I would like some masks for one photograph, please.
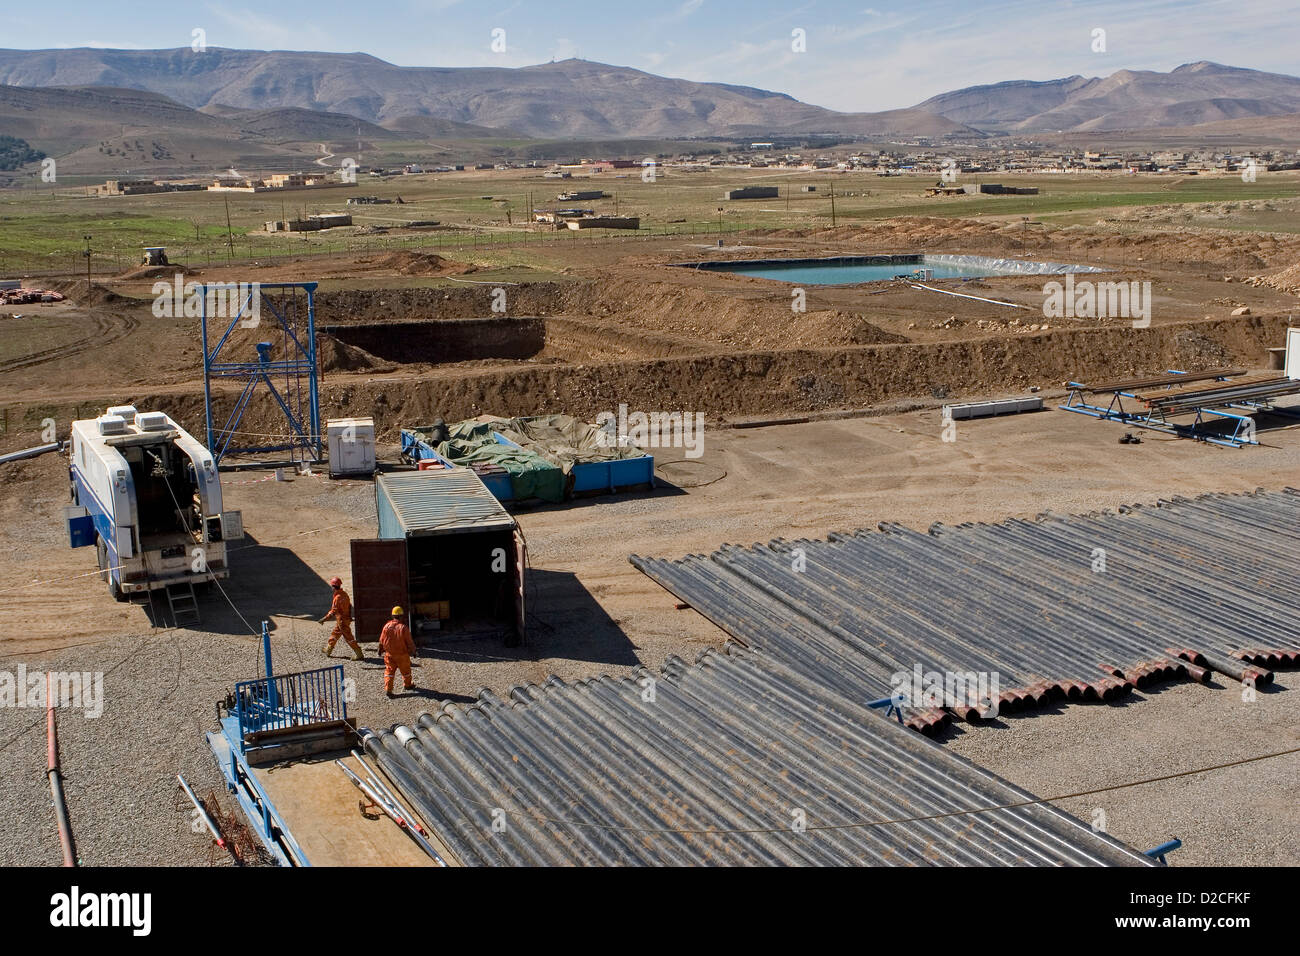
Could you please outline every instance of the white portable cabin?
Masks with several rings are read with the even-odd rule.
[[[330,477],[351,476],[372,476],[376,469],[375,429],[373,417],[333,419],[327,422],[326,433],[328,448]]]
[[[140,412],[131,406],[114,406],[98,418],[72,422],[70,472],[72,507],[65,513],[72,547],[95,546],[100,568],[115,598],[185,582],[198,583],[228,577],[226,540],[243,535],[238,513],[223,514],[222,490],[215,461],[208,449],[163,412]]]

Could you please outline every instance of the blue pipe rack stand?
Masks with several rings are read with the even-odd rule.
[[[1122,399],[1138,400],[1135,392],[1114,391],[1107,406],[1092,404],[1083,398],[1083,393],[1089,390],[1087,384],[1071,381],[1066,386],[1069,390],[1066,402],[1057,407],[1061,409],[1164,433],[1234,448],[1259,442],[1254,438],[1252,417],[1209,407],[1196,408],[1194,421],[1187,425],[1174,424],[1152,409],[1140,411],[1126,411]],[[1207,432],[1205,427],[1215,421],[1234,420],[1235,424],[1230,435]],[[1221,406],[1255,410],[1260,407],[1257,403],[1246,402]],[[1187,373],[1181,370],[1168,369],[1165,374],[1180,375]],[[1227,376],[1219,376],[1213,381],[1228,382]],[[1171,388],[1179,383],[1173,382],[1163,387]]]
[[[894,716],[900,724],[904,722],[901,698],[891,697],[893,696],[872,701],[867,703],[866,706],[871,709],[884,709],[886,717]]]
[[[1163,865],[1167,865],[1166,855],[1175,850],[1180,849],[1183,845],[1182,841],[1178,838],[1174,838],[1150,850],[1144,851],[1144,855],[1155,859]]]

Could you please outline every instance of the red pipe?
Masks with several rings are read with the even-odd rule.
[[[1188,662],[1185,666],[1188,676],[1199,683],[1208,684],[1210,680],[1210,670],[1202,668]]]
[[[75,848],[62,787],[62,780],[59,760],[55,712],[55,701],[52,693],[50,675],[47,674],[47,773],[53,798],[64,867],[74,867],[78,866]]]

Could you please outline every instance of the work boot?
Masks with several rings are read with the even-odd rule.
[[[355,660],[360,661],[364,661],[365,659],[362,649],[358,646],[359,647],[354,647],[355,655]]]
[[[323,646],[323,651],[326,657],[332,657],[332,647],[328,644]]]
[[[395,699],[396,695],[390,690],[385,692],[386,697],[389,699]]]

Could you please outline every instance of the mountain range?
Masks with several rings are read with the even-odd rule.
[[[1016,81],[972,87],[936,96],[918,104],[917,108],[987,132],[1030,133],[1105,131],[1187,126],[1249,117],[1276,116],[1300,111],[1300,78],[1228,66],[1203,61],[1181,66],[1169,72],[1121,70],[1103,78],[1075,76],[1042,82]]]
[[[152,91],[195,109],[218,105],[255,110],[290,107],[342,113],[395,130],[423,130],[430,119],[490,128],[497,135],[561,139],[624,137],[690,138],[757,135],[778,132],[831,132],[865,136],[979,134],[931,111],[897,110],[872,113],[840,113],[801,102],[787,95],[748,87],[667,78],[633,69],[574,59],[519,68],[447,68],[399,67],[365,54],[266,52],[209,48],[200,54],[187,49],[155,51],[84,49],[24,51],[0,49],[0,84],[15,86],[108,86]]]
[[[720,83],[700,83],[577,59],[517,68],[434,68],[397,66],[365,54],[209,49],[199,53],[186,49],[152,51],[92,49],[0,50],[0,133],[15,135],[56,156],[79,152],[86,166],[107,150],[115,157],[125,148],[145,167],[162,153],[175,160],[211,153],[251,162],[283,155],[319,156],[319,144],[526,139],[584,141],[767,138],[825,133],[878,141],[976,140],[990,136],[1037,136],[1168,129],[1191,136],[1206,123],[1222,137],[1236,128],[1296,140],[1295,118],[1300,111],[1300,78],[1200,61],[1162,72],[1122,70],[1105,77],[1006,82],[943,93],[908,109],[851,113],[828,110],[777,92]]]

